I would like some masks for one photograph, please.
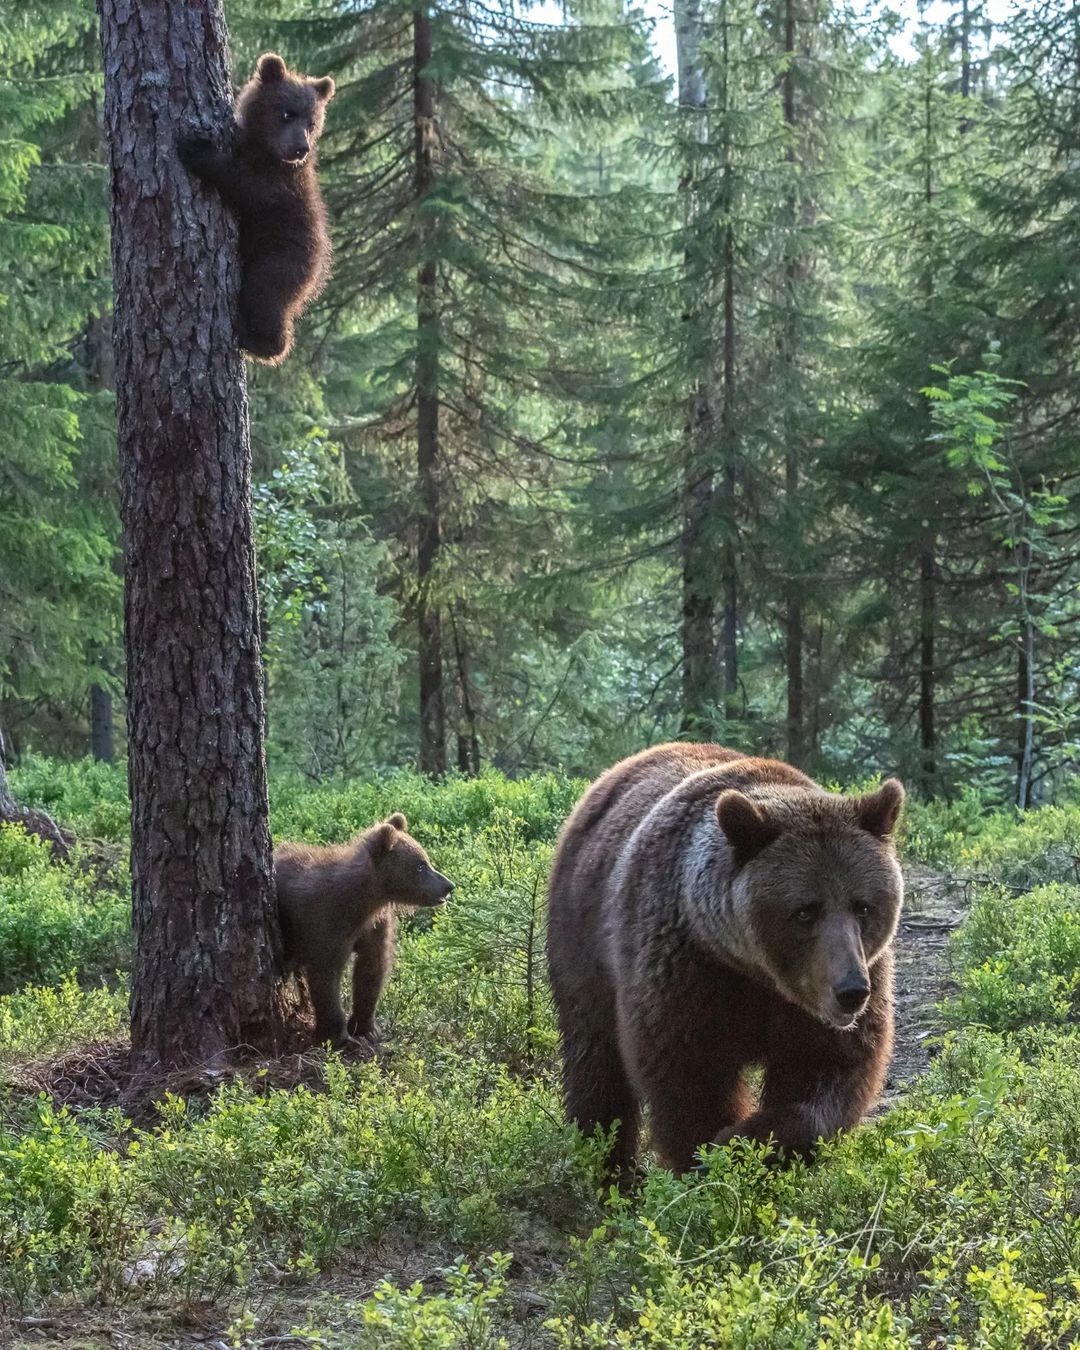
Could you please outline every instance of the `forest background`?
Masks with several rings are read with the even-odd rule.
[[[266,47],[339,82],[319,160],[338,251],[335,275],[283,370],[252,369],[253,448],[271,763],[316,778],[414,763],[429,773],[495,766],[514,776],[556,765],[586,775],[653,740],[687,733],[790,759],[831,781],[895,771],[928,797],[969,785],[1021,806],[1052,798],[1075,760],[1080,702],[1075,647],[1080,479],[1077,433],[1080,9],[1065,3],[988,9],[973,0],[907,15],[809,0],[680,0],[673,15],[593,0],[558,13],[465,1],[431,10],[429,181],[417,177],[412,87],[419,71],[412,10],[391,0],[236,3],[227,9],[238,81]],[[27,751],[121,756],[123,669],[106,191],[96,15],[85,0],[10,5],[0,23],[0,720],[10,761]]]

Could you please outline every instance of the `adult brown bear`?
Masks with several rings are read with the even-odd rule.
[[[649,1106],[653,1144],[660,1162],[678,1172],[689,1168],[699,1147],[739,1135],[774,1143],[785,1155],[810,1153],[818,1139],[855,1124],[880,1092],[892,1046],[892,943],[902,902],[902,880],[891,839],[905,796],[896,779],[866,797],[846,798],[826,792],[804,774],[777,761],[749,758],[715,745],[667,744],[617,764],[593,784],[562,830],[549,885],[549,965],[561,1032],[567,1114],[585,1133],[619,1124],[611,1161],[625,1167],[635,1156],[641,1103]],[[765,1068],[760,1103],[752,1101],[743,1072],[755,1062]]]

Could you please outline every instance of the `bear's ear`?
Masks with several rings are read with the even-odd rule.
[[[332,77],[326,76],[313,81],[312,84],[317,96],[321,101],[326,102],[330,101],[334,96],[336,87],[335,82]]]
[[[270,84],[282,81],[287,73],[286,63],[280,56],[272,52],[268,52],[261,56],[257,64],[256,73],[263,84]]]
[[[756,855],[779,836],[780,831],[755,802],[739,790],[729,789],[721,793],[716,804],[716,813],[719,824],[731,847],[736,864],[742,866]]]
[[[408,830],[408,823],[404,813],[398,812],[391,815],[385,823],[400,831],[404,832]]]
[[[397,831],[391,821],[387,821],[373,828],[366,838],[367,849],[373,861],[378,862],[393,848]]]
[[[885,781],[877,791],[858,799],[856,807],[859,825],[877,838],[885,840],[891,836],[897,823],[905,801],[905,791],[899,780],[892,778]]]

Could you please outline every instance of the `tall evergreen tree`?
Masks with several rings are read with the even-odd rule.
[[[359,305],[353,334],[336,344],[335,399],[349,398],[352,415],[368,416],[365,443],[392,456],[395,479],[405,444],[415,455],[407,524],[413,574],[410,597],[418,644],[419,763],[424,772],[439,774],[447,767],[448,668],[458,667],[463,738],[471,744],[467,616],[480,588],[508,586],[512,577],[537,569],[551,528],[544,502],[560,472],[554,450],[564,439],[565,413],[555,402],[572,396],[572,355],[582,348],[571,332],[578,296],[591,280],[588,234],[589,201],[552,175],[558,164],[555,122],[575,134],[609,112],[619,97],[617,60],[628,51],[631,35],[624,21],[552,24],[510,5],[404,8],[388,0],[343,7],[327,60],[350,78],[339,100],[338,133],[328,141],[331,211],[338,221],[337,303]]]
[[[218,195],[195,185],[176,157],[175,132],[193,115],[221,134],[233,119],[221,5],[212,1],[196,10],[154,0],[137,6],[102,0],[101,26],[110,171],[118,411],[123,513],[135,964],[131,992],[132,1054],[141,1069],[212,1059],[242,1045],[273,1045],[281,1028],[280,939],[274,898],[263,741],[263,690],[252,528],[246,385],[232,320],[239,277],[235,226]]]
[[[0,698],[9,712],[44,699],[82,703],[92,676],[95,653],[112,647],[118,587],[111,566],[115,520],[106,429],[108,416],[87,379],[80,353],[86,334],[106,305],[104,174],[94,166],[96,127],[91,110],[100,79],[86,51],[94,36],[94,9],[78,0],[62,0],[46,9],[31,6],[0,28],[0,114],[7,130],[0,146],[0,470]]]

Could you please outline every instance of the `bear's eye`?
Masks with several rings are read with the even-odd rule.
[[[806,905],[795,911],[794,916],[795,920],[801,924],[807,925],[811,923],[817,918],[819,910],[819,906],[813,905]]]
[[[857,902],[853,907],[853,911],[856,916],[862,918],[870,914],[870,906],[864,902]]]
[[[289,110],[283,110],[281,116],[283,122],[288,122],[294,118],[295,114]]]

